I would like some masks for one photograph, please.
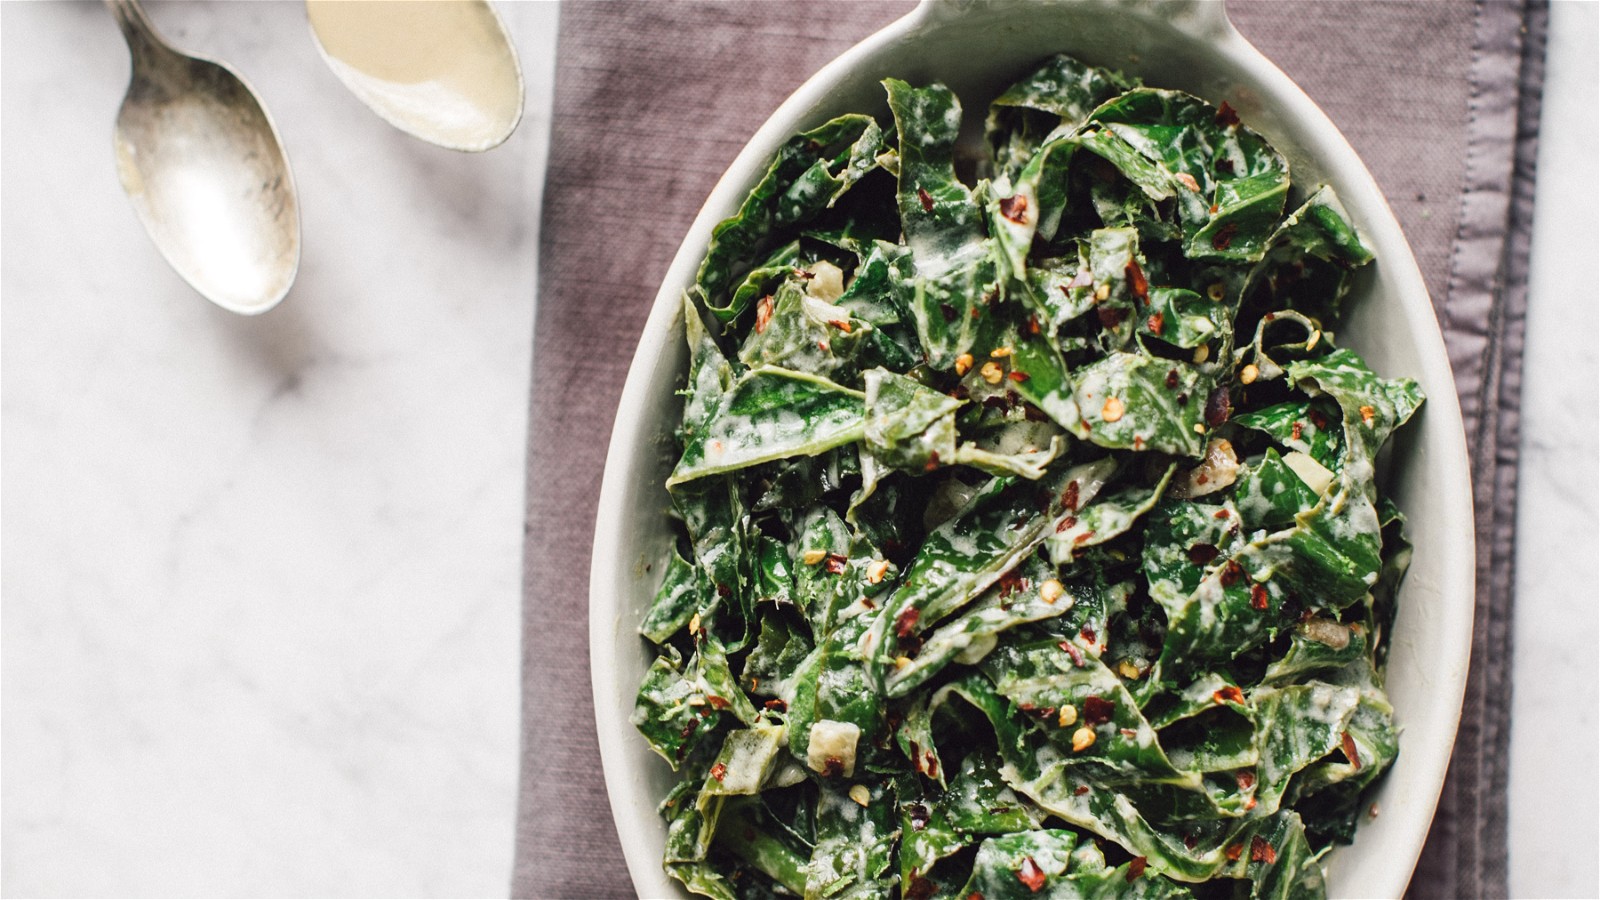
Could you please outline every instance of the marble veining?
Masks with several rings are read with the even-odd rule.
[[[281,307],[255,320],[232,317],[195,295],[166,266],[140,228],[115,179],[110,135],[129,65],[115,25],[100,4],[6,5],[0,12],[6,139],[3,146],[3,495],[3,844],[0,877],[8,896],[502,895],[508,886],[517,773],[522,486],[539,204],[548,131],[556,7],[540,3],[501,6],[523,60],[529,104],[518,134],[491,154],[465,155],[427,146],[392,129],[349,95],[317,55],[301,3],[246,4],[150,4],[154,23],[183,49],[227,59],[258,89],[281,131],[299,183],[305,243],[299,281]]]
[[[1592,760],[1600,739],[1600,672],[1594,647],[1600,624],[1596,602],[1600,573],[1596,550],[1600,527],[1600,427],[1595,390],[1600,381],[1594,313],[1600,296],[1592,272],[1600,231],[1592,190],[1572,190],[1573,179],[1592,169],[1599,140],[1600,79],[1594,52],[1600,19],[1594,4],[1556,3],[1551,6],[1546,88],[1542,110],[1524,370],[1517,521],[1509,833],[1509,886],[1514,897],[1600,897],[1600,817],[1596,808],[1600,777]]]

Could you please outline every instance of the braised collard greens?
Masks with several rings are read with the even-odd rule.
[[[735,216],[719,224],[683,310],[690,352],[678,462],[667,483],[682,535],[641,631],[660,652],[639,691],[633,723],[682,779],[660,806],[669,824],[664,866],[691,891],[713,897],[1304,897],[1324,894],[1321,858],[1369,810],[1362,794],[1396,757],[1399,743],[1381,677],[1396,590],[1409,556],[1398,512],[1374,484],[1379,448],[1423,401],[1413,381],[1381,379],[1333,336],[1354,269],[1372,260],[1328,187],[1292,194],[1287,162],[1231,110],[1061,56],[1011,87],[990,106],[981,161],[956,152],[963,110],[948,88],[885,81],[894,128],[848,114],[788,140]]]

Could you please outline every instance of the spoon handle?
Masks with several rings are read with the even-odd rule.
[[[136,65],[142,61],[148,61],[159,55],[170,55],[176,51],[165,43],[155,30],[138,0],[104,0],[119,25]]]

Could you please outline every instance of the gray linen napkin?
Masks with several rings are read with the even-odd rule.
[[[524,587],[523,749],[513,894],[545,898],[632,896],[604,793],[590,703],[586,616],[589,546],[605,448],[618,395],[648,306],[682,235],[721,172],[773,108],[826,61],[910,8],[908,2],[747,4],[567,1],[563,4],[549,170],[546,186],[530,419]],[[1324,107],[1372,169],[1412,243],[1445,330],[1474,459],[1478,546],[1477,626],[1466,706],[1452,768],[1412,892],[1429,898],[1506,895],[1505,766],[1509,705],[1511,571],[1523,315],[1545,16],[1543,0],[1426,3],[1234,2],[1228,7],[1240,29]]]

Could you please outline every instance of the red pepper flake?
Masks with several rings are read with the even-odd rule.
[[[920,610],[913,608],[908,608],[897,616],[895,624],[896,635],[903,639],[911,636],[920,617]]]
[[[1148,303],[1148,281],[1136,259],[1130,261],[1124,271],[1133,294]]]
[[[725,710],[731,707],[730,702],[724,698],[720,696],[712,694],[708,694],[706,699],[710,705],[719,710]]]
[[[1073,516],[1067,516],[1058,524],[1056,529],[1057,533],[1062,533],[1068,530],[1077,524],[1077,519]]]
[[[1119,732],[1124,738],[1131,739],[1135,738],[1138,733],[1135,729],[1125,728],[1120,728]]]
[[[1082,544],[1087,542],[1096,533],[1092,530],[1088,530],[1081,533],[1074,538],[1074,544]]]
[[[1221,552],[1213,544],[1199,543],[1190,547],[1187,554],[1191,563],[1198,566],[1205,566],[1214,560]]]
[[[922,769],[924,774],[930,779],[934,779],[938,778],[939,770],[939,760],[934,750],[930,749],[924,752]]]
[[[1110,721],[1114,713],[1114,704],[1098,696],[1090,696],[1084,699],[1082,708],[1083,712],[1083,719],[1086,724],[1095,725]]]
[[[1362,766],[1357,747],[1352,737],[1348,731],[1344,731],[1341,735],[1341,748],[1355,770],[1359,770]]]
[[[970,317],[974,320],[980,319],[982,311],[980,307],[974,306],[970,312]]]
[[[1069,655],[1075,667],[1081,668],[1084,664],[1084,658],[1080,650],[1070,641],[1064,640],[1058,643],[1058,647]]]
[[[710,775],[718,781],[719,783],[723,781],[727,771],[725,764],[718,762],[710,769]]]
[[[1036,315],[1030,314],[1028,318],[1027,325],[1028,330],[1031,335],[1037,335],[1041,333],[1041,327]]]
[[[828,352],[830,348],[829,342],[822,340],[818,340],[816,343],[820,351],[824,352]]]
[[[997,582],[1000,596],[1002,599],[1024,590],[1029,586],[1029,580],[1022,576],[1017,569],[1012,569],[1001,575]]]
[[[920,203],[926,212],[932,213],[934,205],[931,195],[924,189],[920,187],[917,190],[917,196]]]
[[[981,892],[973,891],[964,900],[985,900],[984,896]]]
[[[1235,843],[1230,845],[1226,848],[1225,855],[1229,861],[1236,861],[1240,858],[1243,848],[1242,843]]]
[[[1307,415],[1313,425],[1320,430],[1326,428],[1328,424],[1326,417],[1318,410],[1314,409],[1309,409]]]
[[[1143,856],[1135,856],[1130,860],[1129,867],[1126,877],[1126,881],[1131,884],[1143,874],[1147,866],[1147,857]]]
[[[1089,793],[1090,789],[1087,785],[1078,785],[1074,790],[1074,795],[1081,796]]]
[[[1256,776],[1254,772],[1250,770],[1242,770],[1236,774],[1236,780],[1240,790],[1245,791],[1251,790],[1255,786],[1256,780]]]
[[[1165,380],[1166,387],[1169,389],[1175,389],[1179,383],[1179,374],[1177,368],[1171,368],[1167,374]]]
[[[1215,703],[1220,704],[1233,703],[1243,705],[1244,699],[1241,689],[1233,685],[1229,685],[1213,693],[1213,699]]]
[[[1227,508],[1222,508],[1213,514],[1214,518],[1219,520],[1229,518],[1229,513]]]
[[[1097,308],[1096,315],[1103,329],[1112,330],[1118,327],[1124,320],[1126,316],[1126,311],[1110,307],[1102,306]]]
[[[1238,231],[1238,226],[1234,223],[1230,222],[1223,225],[1214,235],[1212,239],[1213,247],[1218,250],[1226,250],[1231,244]]]
[[[1207,424],[1213,428],[1218,427],[1227,422],[1231,414],[1231,402],[1227,388],[1219,386],[1208,395],[1205,408],[1204,415]]]
[[[1062,495],[1062,502],[1064,507],[1071,511],[1076,511],[1079,505],[1080,491],[1079,482],[1075,479],[1069,482]]]
[[[757,333],[763,333],[768,326],[773,314],[774,300],[771,294],[763,297],[758,301],[756,318],[754,327]]]
[[[1018,383],[1023,383],[1029,380],[1030,376],[1023,372],[1014,370],[1008,373],[1007,377],[1011,380]]]
[[[1303,425],[1299,420],[1292,423],[1291,432],[1291,440],[1296,441],[1300,440],[1302,435]]]
[[[1158,336],[1162,333],[1164,325],[1164,313],[1157,312],[1149,316],[1145,322],[1149,331]]]
[[[1276,853],[1272,846],[1265,840],[1259,836],[1253,836],[1251,840],[1251,851],[1250,858],[1252,862],[1263,862],[1270,865],[1276,862]]]
[[[1097,642],[1097,636],[1096,631],[1091,627],[1085,626],[1080,629],[1080,635],[1088,642],[1092,644]]]
[[[940,466],[940,460],[937,451],[930,451],[928,460],[924,466],[925,472],[933,472]]]
[[[1233,586],[1244,577],[1245,573],[1243,568],[1236,560],[1229,560],[1225,565],[1220,575],[1220,580],[1221,584],[1225,589]]]
[[[1031,856],[1024,858],[1021,868],[1016,872],[1016,877],[1035,894],[1042,889],[1046,882],[1046,876]]]
[[[786,701],[779,699],[774,699],[768,701],[764,704],[765,708],[778,712],[783,712],[787,711],[787,706]]]
[[[852,325],[846,320],[829,320],[828,324],[838,329],[843,333],[848,334],[852,333]]]
[[[1251,606],[1257,610],[1264,610],[1268,609],[1269,603],[1268,591],[1264,583],[1254,583],[1251,587]]]
[[[1236,111],[1224,100],[1215,114],[1215,123],[1221,127],[1229,127],[1238,125],[1240,121]]]
[[[1209,476],[1202,472],[1196,476],[1196,484],[1203,485],[1209,481]]]
[[[846,570],[848,561],[848,557],[843,555],[830,553],[826,558],[824,562],[824,569],[827,573],[836,575],[843,574]]]
[[[1020,224],[1025,224],[1028,207],[1028,201],[1026,195],[1018,194],[1011,197],[1003,198],[999,202],[999,210],[1002,216],[1011,221]]]

